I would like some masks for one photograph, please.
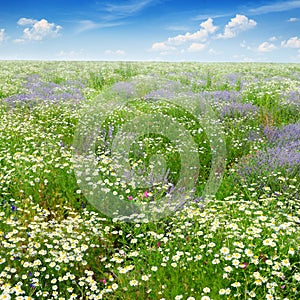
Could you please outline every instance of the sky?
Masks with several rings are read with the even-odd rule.
[[[13,0],[2,2],[0,12],[0,60],[86,60],[109,61],[184,61],[219,62],[300,62],[300,1],[260,0],[251,1],[219,0],[141,0],[99,1],[91,0]]]

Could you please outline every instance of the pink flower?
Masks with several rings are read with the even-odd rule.
[[[158,242],[157,245],[157,247],[160,247],[161,243],[162,242]]]
[[[244,264],[243,262],[241,267],[244,269],[246,269],[248,265],[247,261],[246,263],[245,261]]]
[[[149,196],[148,191],[145,191],[143,195],[144,195],[145,198],[148,198]]]
[[[106,279],[104,278],[105,279],[101,279],[98,281],[103,282],[103,284],[106,284]]]
[[[132,196],[128,196],[128,200],[132,200],[134,198]]]

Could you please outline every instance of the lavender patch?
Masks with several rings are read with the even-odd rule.
[[[81,82],[77,81],[66,81],[63,85],[52,82],[43,82],[39,75],[34,74],[28,77],[26,82],[23,86],[24,92],[20,94],[16,94],[12,96],[3,99],[4,103],[11,105],[13,107],[26,105],[30,107],[34,107],[37,104],[45,103],[60,104],[60,103],[77,105],[85,100],[85,99],[81,90],[84,86]]]

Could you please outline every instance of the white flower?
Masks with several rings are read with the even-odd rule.
[[[220,250],[221,253],[225,255],[229,254],[230,251],[229,248],[225,247],[222,247]]]
[[[220,289],[219,292],[220,295],[224,295],[226,292],[226,290],[224,289]]]
[[[239,287],[242,285],[238,282],[233,282],[235,283],[231,284],[231,286],[235,287]]]
[[[136,280],[135,279],[131,280],[129,284],[131,285],[129,286],[136,286],[140,283]]]
[[[148,281],[149,280],[149,276],[145,275],[142,275],[141,279],[144,281]]]
[[[300,281],[300,273],[295,273],[293,277],[296,281]]]

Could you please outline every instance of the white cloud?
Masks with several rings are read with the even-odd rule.
[[[105,10],[111,13],[114,13],[121,16],[129,16],[134,14],[142,10],[148,6],[153,4],[157,2],[158,1],[149,0],[145,0],[143,1],[136,1],[132,3],[125,5],[127,4],[107,4],[105,8]]]
[[[124,55],[125,53],[125,51],[121,50],[116,50],[115,54],[116,53],[118,55]]]
[[[16,39],[12,41],[14,42],[12,43],[18,44],[22,44],[26,42],[24,39]]]
[[[230,16],[230,14],[202,14],[198,15],[195,17],[191,19],[197,21],[201,20],[204,20],[210,18],[214,18],[212,19],[218,18]]]
[[[245,40],[244,40],[240,43],[240,47],[245,48],[247,47],[247,44]]]
[[[73,51],[75,50],[67,51],[63,51],[65,50],[60,51],[57,55],[60,59],[67,60],[81,60],[85,55],[83,48],[78,51]]]
[[[29,18],[20,18],[17,23],[18,25],[23,26],[29,25],[33,25],[37,22],[38,22],[37,20]]]
[[[0,43],[4,41],[6,37],[5,30],[6,29],[0,29]]]
[[[219,55],[223,53],[221,51],[217,51],[211,48],[210,48],[208,52],[210,55]]]
[[[300,40],[296,35],[295,37],[291,37],[290,39],[286,41],[282,41],[281,44],[282,47],[287,48],[300,48]]]
[[[199,42],[206,42],[210,34],[214,33],[217,29],[217,28],[218,27],[213,25],[213,20],[210,18],[203,22],[199,25],[201,29],[193,33],[188,32],[182,35],[182,34],[173,37],[169,37],[166,41],[153,43],[151,49],[153,51],[165,51],[175,50],[177,49],[173,46],[178,46],[182,45],[186,43],[193,43],[195,44],[191,49],[201,46],[194,46]]]
[[[226,25],[224,29],[224,33],[222,34],[217,35],[217,38],[222,38],[226,39],[228,38],[232,38],[238,35],[240,32],[248,30],[255,27],[257,25],[256,21],[252,20],[253,19],[248,19],[248,17],[244,15],[241,15],[237,14],[236,16],[229,21]]]
[[[108,55],[118,55],[120,56],[125,54],[125,51],[121,50],[115,50],[117,51],[109,50],[105,50],[104,53]]]
[[[166,30],[175,31],[187,31],[188,29],[188,27],[187,26],[183,26],[169,25],[171,26],[167,26],[166,29]]]
[[[287,21],[290,22],[295,22],[299,21],[299,19],[294,17],[289,18]]]
[[[284,1],[280,2],[274,3],[270,5],[266,5],[262,6],[252,9],[249,10],[250,13],[260,15],[258,14],[263,14],[275,12],[279,12],[292,10],[298,8],[300,8],[300,1]]]
[[[245,40],[244,40],[240,43],[240,47],[242,48],[246,48],[248,50],[252,50],[250,46],[249,46]]]
[[[277,37],[273,36],[274,37],[269,38],[269,41],[273,42],[278,40]]]
[[[16,39],[15,42],[28,41],[40,41],[46,38],[54,38],[58,36],[59,32],[62,28],[62,27],[53,23],[49,23],[46,19],[37,20],[24,18],[20,18],[18,22],[19,25],[24,26],[30,25],[30,27],[26,27],[23,31],[23,38],[21,39]]]
[[[156,42],[158,43],[154,43],[151,48],[151,50],[158,51],[165,51],[174,50],[177,48],[168,45],[164,42]]]
[[[163,51],[158,54],[161,56],[165,56],[170,55],[170,52],[168,51]]]
[[[124,22],[109,22],[97,23],[93,21],[89,20],[82,20],[78,22],[78,26],[79,25],[76,31],[77,34],[81,33],[85,31],[102,28],[106,28],[118,26],[125,24]]]
[[[96,23],[90,20],[81,20],[80,22],[79,20],[80,27],[77,31],[77,33],[82,32],[88,30],[94,29],[99,27],[99,24]]]
[[[207,44],[196,43],[192,43],[188,48],[187,51],[190,52],[198,52],[204,50],[206,48]]]
[[[217,30],[217,26],[213,26],[213,19],[210,18],[200,24],[201,29],[193,33],[191,33],[187,32],[186,34],[182,35],[176,35],[178,36],[168,38],[167,43],[171,45],[179,45],[183,44],[187,42],[193,42],[202,41],[202,42],[206,41],[208,36],[213,33]]]
[[[263,43],[259,45],[257,50],[260,52],[270,52],[274,50],[275,48],[276,50],[276,46],[274,44],[267,42],[263,42]]]

